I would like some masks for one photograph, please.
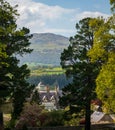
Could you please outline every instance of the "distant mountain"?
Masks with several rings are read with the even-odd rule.
[[[25,55],[22,57],[20,57],[20,62],[21,64],[26,63],[33,66],[40,65],[60,65],[60,59],[61,53],[65,47],[66,48],[69,44],[69,39],[66,37],[59,35],[58,35],[51,33],[35,33],[30,41],[31,43],[30,48],[34,49],[32,50],[34,51],[30,54]]]

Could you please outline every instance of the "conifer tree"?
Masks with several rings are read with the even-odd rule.
[[[21,111],[23,106],[23,102],[25,101],[25,98],[28,94],[30,90],[31,86],[27,82],[26,80],[29,75],[30,72],[26,65],[19,66],[19,59],[17,58],[17,54],[22,56],[24,54],[29,53],[32,51],[29,47],[30,43],[29,40],[32,36],[30,33],[29,29],[25,28],[25,27],[18,29],[16,22],[17,18],[18,20],[19,15],[16,9],[17,7],[18,6],[12,7],[7,1],[3,0],[0,0],[0,98],[2,99],[8,96],[9,96],[12,98],[14,109],[12,116],[16,119],[19,115]],[[5,58],[2,57],[4,56]]]
[[[70,113],[78,113],[82,111],[83,109],[85,112],[85,122],[86,120],[85,126],[85,130],[90,130],[90,116],[91,112],[90,108],[91,100],[96,98],[95,89],[95,81],[98,71],[99,67],[98,66],[98,62],[96,63],[92,63],[91,64],[90,59],[87,55],[88,50],[93,46],[93,41],[94,37],[92,28],[89,25],[91,18],[87,18],[80,20],[76,25],[77,32],[75,36],[70,38],[70,44],[66,50],[65,48],[61,55],[61,63],[63,70],[64,68],[67,76],[71,76],[73,78],[73,82],[69,84],[63,88],[63,96],[60,100],[60,104],[63,106],[65,106],[69,105],[70,109]]]

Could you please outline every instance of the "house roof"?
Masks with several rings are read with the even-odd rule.
[[[114,122],[113,117],[112,119],[111,115],[101,112],[95,111],[91,116],[91,123],[110,123]]]

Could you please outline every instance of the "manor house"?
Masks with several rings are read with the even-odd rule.
[[[40,99],[42,103],[45,107],[47,109],[50,111],[50,110],[54,110],[55,108],[55,110],[59,109],[59,102],[58,104],[59,100],[59,96],[60,98],[62,96],[62,92],[59,88],[59,86],[55,86],[55,87],[56,88],[52,89],[48,86],[43,85],[41,81],[35,88],[35,91],[36,89],[39,93]]]

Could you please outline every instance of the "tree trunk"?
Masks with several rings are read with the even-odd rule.
[[[0,111],[0,130],[3,130],[4,129],[3,124],[3,112]]]
[[[91,112],[90,114],[91,110],[90,112],[90,101],[88,101],[86,105],[86,109],[85,120],[85,130],[91,130],[91,126],[90,117]]]

